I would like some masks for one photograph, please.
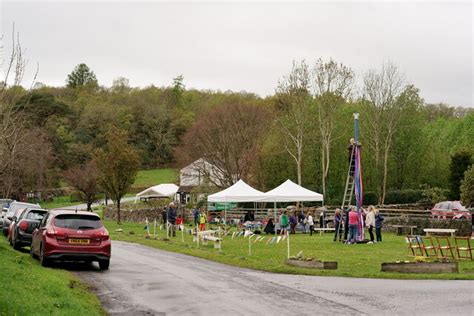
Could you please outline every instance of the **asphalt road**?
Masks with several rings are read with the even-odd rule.
[[[474,301],[474,281],[416,280],[390,280],[286,275],[255,271],[221,264],[180,254],[163,251],[135,244],[114,241],[110,271],[100,271],[94,265],[77,272],[80,277],[94,286],[104,306],[112,315],[311,315],[381,314],[386,315],[473,315]]]
[[[66,206],[57,208],[57,209],[64,210],[87,210],[87,204],[83,203],[84,204],[79,204],[70,206]],[[127,197],[121,199],[121,203],[125,203],[127,202],[134,201],[135,199],[135,197]],[[101,200],[101,202],[99,203],[93,203],[92,206],[93,207],[101,205],[104,205],[105,201],[106,200]],[[109,205],[113,204],[113,201],[109,199],[108,198],[108,203]]]

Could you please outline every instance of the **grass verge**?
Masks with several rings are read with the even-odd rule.
[[[114,222],[105,220],[105,224],[108,229],[112,239],[137,243],[157,248],[181,253],[236,266],[278,273],[300,274],[330,276],[405,279],[467,279],[474,280],[474,262],[459,262],[460,274],[405,274],[381,272],[381,263],[410,260],[406,257],[406,246],[404,237],[393,234],[385,234],[383,243],[347,245],[337,242],[332,242],[332,234],[315,235],[303,234],[291,235],[290,243],[291,253],[293,255],[302,250],[305,257],[311,257],[321,260],[338,262],[338,270],[313,270],[288,266],[284,263],[287,253],[286,241],[267,245],[266,241],[251,243],[252,249],[252,255],[248,256],[248,239],[241,237],[233,239],[226,237],[222,245],[222,253],[214,249],[211,242],[208,246],[201,246],[197,249],[196,244],[192,242],[192,236],[184,233],[184,242],[181,241],[181,232],[177,232],[177,237],[172,237],[170,241],[161,240],[167,235],[165,231],[157,230],[157,240],[145,238],[144,224],[127,222],[119,226]],[[119,228],[123,229],[123,232],[115,232]],[[153,234],[153,227],[150,228],[151,234]]]
[[[94,294],[90,292],[88,286],[80,281],[79,278],[67,271],[41,267],[38,262],[31,258],[28,253],[16,251],[11,248],[5,238],[0,237],[0,265],[1,269],[0,278],[0,315],[106,315],[98,299]]]

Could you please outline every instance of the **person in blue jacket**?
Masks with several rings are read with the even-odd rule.
[[[375,208],[375,220],[376,238],[376,242],[382,242],[382,236],[381,231],[383,224],[384,219],[382,215],[377,208],[376,210]]]

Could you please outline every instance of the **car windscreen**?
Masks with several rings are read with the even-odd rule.
[[[74,214],[62,214],[55,217],[54,224],[57,227],[70,229],[79,230],[96,229],[102,227],[102,224],[99,217],[95,216],[84,215]]]
[[[27,208],[28,207],[38,207],[40,206],[36,205],[25,203],[16,203],[11,205],[6,215],[10,217],[13,216],[18,213],[17,212],[18,210]]]
[[[26,218],[28,220],[36,220],[41,221],[46,213],[46,211],[42,210],[33,210],[27,213]]]

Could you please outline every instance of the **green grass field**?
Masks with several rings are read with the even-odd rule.
[[[71,201],[70,196],[57,196],[50,202],[40,202],[40,204],[43,208],[50,209],[68,206],[80,204],[84,203],[82,202],[76,202],[78,201],[73,202]]]
[[[0,239],[0,265],[1,269],[0,278],[0,315],[106,315],[95,295],[90,292],[89,288],[70,272],[58,269],[44,268],[40,266],[38,261],[31,258],[28,253],[13,250],[8,244],[3,235]]]
[[[167,168],[169,169],[156,169],[144,170],[138,171],[135,181],[133,185],[135,187],[146,187],[156,185],[162,183],[175,183],[178,179],[179,171],[176,169]]]
[[[167,232],[157,230],[158,240],[144,238],[144,224],[126,222],[119,226],[115,222],[105,221],[106,226],[109,230],[112,240],[119,240],[138,243],[157,248],[186,254],[236,266],[280,273],[356,277],[410,279],[474,279],[474,262],[460,262],[460,274],[404,274],[380,272],[381,263],[388,262],[411,260],[406,257],[406,245],[403,237],[392,234],[384,234],[384,243],[347,245],[337,242],[333,242],[331,234],[316,235],[302,234],[290,235],[291,256],[302,250],[305,257],[311,257],[321,260],[338,262],[338,269],[322,271],[291,267],[284,263],[287,256],[287,250],[286,241],[267,245],[266,241],[251,243],[252,249],[252,255],[248,256],[248,239],[241,237],[232,240],[230,236],[226,237],[222,245],[222,252],[220,253],[210,244],[197,249],[196,244],[192,242],[192,236],[185,233],[184,238],[185,242],[181,242],[181,232],[169,241],[162,241]],[[122,228],[124,232],[114,232],[118,228]],[[150,231],[153,235],[153,226]]]

